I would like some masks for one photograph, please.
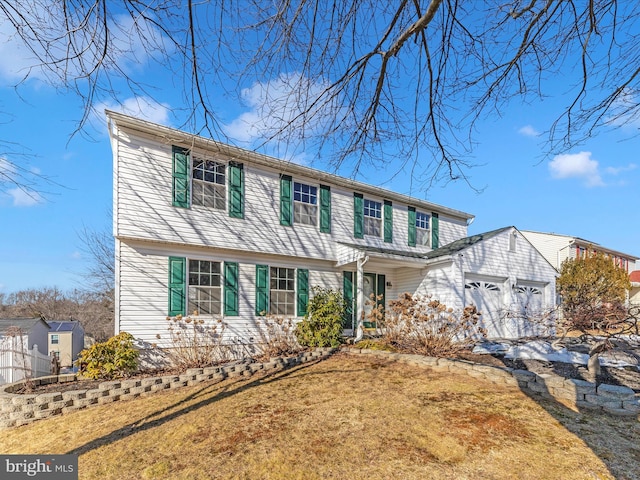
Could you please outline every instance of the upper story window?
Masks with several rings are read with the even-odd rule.
[[[317,187],[302,183],[294,182],[294,223],[299,223],[313,226],[317,225],[318,199],[318,191]]]
[[[198,311],[201,315],[212,315],[221,313],[222,295],[221,276],[221,262],[198,260],[189,260],[188,265],[189,269],[188,276],[188,312]]]
[[[59,342],[59,335],[55,334],[52,334],[51,337],[51,344],[58,344]]]
[[[381,236],[382,214],[382,203],[367,199],[364,199],[364,234],[379,237]]]
[[[416,245],[429,246],[430,244],[430,233],[429,224],[430,216],[427,214],[422,212],[416,211],[416,217],[415,221],[416,231]]]
[[[192,171],[192,204],[223,210],[226,208],[226,165],[212,160],[206,160],[198,157],[194,157]]]

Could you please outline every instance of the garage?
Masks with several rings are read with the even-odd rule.
[[[503,290],[504,280],[488,279],[467,279],[465,283],[465,305],[473,304],[482,313],[481,320],[482,325],[487,331],[487,336],[491,338],[501,337],[505,337],[504,325],[501,318],[504,308],[504,294]]]

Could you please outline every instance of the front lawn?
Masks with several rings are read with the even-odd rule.
[[[477,479],[555,479],[640,478],[637,446],[640,436],[637,420],[573,413],[554,403],[538,403],[513,387],[499,386],[462,375],[452,375],[384,360],[337,354],[325,361],[275,373],[168,391],[131,401],[101,406],[4,431],[0,443],[2,453],[79,453],[79,479],[199,479],[220,478],[309,479],[320,478],[355,479]]]

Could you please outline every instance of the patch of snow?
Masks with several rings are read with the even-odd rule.
[[[503,354],[507,352],[511,348],[511,344],[506,343],[494,342],[487,341],[476,345],[472,351],[472,353],[477,354]]]
[[[568,351],[566,348],[554,348],[552,344],[546,341],[536,340],[524,344],[511,347],[505,355],[505,358],[518,359],[528,359],[555,362],[559,362],[586,365],[590,356],[586,354]]]

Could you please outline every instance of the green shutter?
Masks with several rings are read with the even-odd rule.
[[[224,262],[224,316],[239,316],[239,311],[238,280],[239,268],[238,263],[232,262]]]
[[[346,271],[343,274],[343,295],[346,305],[346,306],[343,318],[343,329],[350,329],[354,328],[353,321],[355,307],[354,302],[354,273]]]
[[[280,225],[291,226],[293,222],[292,214],[293,208],[292,185],[292,176],[281,175],[280,182]]]
[[[172,187],[173,203],[172,201],[173,206],[188,208],[189,206],[189,194],[190,172],[190,159],[188,150],[180,147],[173,146],[173,158],[172,162],[173,168],[173,183]]]
[[[408,207],[408,246],[416,246],[416,209],[413,207]]]
[[[382,274],[378,274],[377,277],[376,295],[383,297],[376,304],[381,304],[384,309],[386,306],[385,302],[386,296],[386,276]]]
[[[256,265],[256,278],[255,287],[256,291],[255,308],[256,315],[263,315],[269,312],[269,267],[265,265]]]
[[[330,186],[320,185],[320,232],[325,233],[331,233],[331,199]]]
[[[309,289],[308,285],[309,275],[309,271],[306,269],[297,269],[297,317],[303,317],[307,313],[307,309],[309,298]]]
[[[181,257],[169,257],[168,262],[169,276],[168,283],[169,287],[168,298],[168,316],[185,315],[186,305],[186,298],[185,294],[186,288],[186,259]]]
[[[393,213],[392,202],[384,199],[384,206],[383,210],[384,224],[383,231],[384,229],[384,242],[388,243],[393,241]]]
[[[438,213],[432,213],[432,222],[431,226],[432,230],[432,249],[436,249],[439,248],[439,217]]]
[[[244,171],[242,163],[233,162],[229,162],[228,169],[229,197],[229,216],[235,218],[244,218]]]
[[[354,193],[354,238],[363,238],[364,234],[364,203],[362,194]]]

